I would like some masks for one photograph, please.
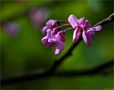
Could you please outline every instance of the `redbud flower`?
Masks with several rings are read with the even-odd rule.
[[[33,8],[30,12],[30,18],[35,26],[41,27],[39,26],[43,25],[41,24],[44,23],[44,21],[48,18],[49,14],[48,9],[46,8]]]
[[[18,34],[19,30],[19,25],[16,23],[7,23],[4,25],[4,29],[7,34],[11,36],[14,36]]]
[[[41,32],[44,34],[46,34],[48,29],[49,29],[53,30],[54,28],[59,27],[58,22],[57,20],[48,20],[46,24],[46,26],[44,26]]]
[[[63,52],[64,47],[65,37],[64,32],[60,31],[59,31],[48,29],[47,31],[47,35],[43,38],[41,39],[43,40],[41,40],[43,44],[49,47],[54,46],[56,47],[55,54],[56,55],[60,54],[61,52],[62,50]]]
[[[83,17],[84,18],[77,19],[74,15],[70,15],[68,18],[68,22],[67,20],[48,20],[46,23],[46,24],[41,31],[44,35],[47,35],[43,37],[41,41],[42,41],[43,44],[49,47],[54,46],[56,47],[55,54],[56,55],[60,54],[61,52],[61,50],[62,52],[64,48],[65,36],[65,32],[69,31],[67,30],[75,29],[73,35],[73,42],[75,43],[80,39],[78,38],[82,37],[84,41],[87,45],[91,45],[92,43],[92,37],[95,33],[96,32],[101,30],[102,29],[101,25],[91,27],[91,23]],[[62,30],[60,29],[64,26],[70,26],[68,27],[64,30]],[[64,24],[62,23],[62,26],[61,23],[61,22],[65,22],[64,23]]]
[[[91,26],[90,22],[83,17],[84,18],[77,19],[74,15],[70,15],[68,18],[68,21],[73,28],[75,29],[73,35],[73,42],[76,43],[81,35],[82,35],[82,37],[84,41],[87,45],[91,45],[92,43],[92,37],[95,33],[96,31],[100,31],[102,29],[101,25],[96,26],[92,27]]]

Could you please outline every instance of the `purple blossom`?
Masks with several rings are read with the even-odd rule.
[[[64,32],[60,31],[59,31],[48,29],[47,31],[47,35],[43,38],[41,39],[43,40],[41,40],[43,44],[49,47],[54,46],[56,47],[55,51],[55,55],[57,55],[61,53],[62,50],[63,52],[64,47],[65,37]]]
[[[48,29],[49,29],[53,30],[54,28],[59,27],[58,22],[57,20],[49,20],[46,22],[46,26],[44,26],[41,32],[44,34],[46,34]]]
[[[73,28],[75,29],[73,35],[73,42],[76,43],[81,35],[82,35],[82,37],[84,41],[87,45],[91,45],[92,43],[92,37],[95,33],[96,31],[100,31],[102,29],[101,25],[96,26],[92,27],[91,26],[90,22],[83,17],[84,18],[77,19],[74,15],[70,15],[68,18],[68,21]]]
[[[4,29],[7,34],[11,36],[14,36],[18,34],[19,30],[19,25],[16,23],[7,23],[4,25]]]
[[[42,35],[46,35],[42,38],[41,42],[45,45],[49,47],[54,46],[56,47],[55,51],[55,55],[57,55],[61,53],[61,50],[62,52],[64,48],[65,36],[65,32],[67,32],[69,30],[74,29],[73,38],[73,42],[75,43],[80,39],[78,38],[82,37],[84,41],[87,45],[91,45],[92,43],[92,37],[95,33],[96,32],[101,30],[102,28],[102,26],[100,25],[91,27],[91,23],[83,17],[79,19],[77,19],[74,15],[70,15],[68,18],[68,20],[54,20],[52,19],[47,21],[46,24],[41,31],[44,34]],[[63,26],[68,27],[65,30],[61,30],[61,29]],[[62,25],[61,23],[62,21]],[[64,25],[63,23],[64,21]]]
[[[47,8],[33,8],[30,12],[30,17],[34,25],[40,27],[48,17],[49,16],[49,12],[48,12]]]

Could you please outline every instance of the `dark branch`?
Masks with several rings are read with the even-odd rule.
[[[65,59],[71,55],[72,55],[73,50],[77,47],[81,40],[81,38],[80,38],[77,43],[72,44],[70,48],[65,54],[66,55],[64,55],[58,60],[56,60],[52,67],[48,70],[44,70],[41,72],[32,72],[29,74],[25,74],[18,76],[7,79],[2,79],[1,82],[2,85],[14,83],[19,82],[31,80],[39,78],[53,76],[68,76],[72,75],[70,76],[74,75],[72,76],[81,75],[91,75],[103,72],[103,69],[109,67],[109,66],[113,66],[114,62],[114,61],[111,61],[107,63],[96,67],[92,69],[87,70],[73,71],[68,72],[70,71],[64,72],[55,72],[56,70],[61,64]],[[94,26],[98,25],[102,25],[102,26],[113,21],[114,19],[114,13],[112,13],[109,17],[101,21],[95,25]]]
[[[102,26],[106,24],[114,21],[114,14],[113,12],[110,16],[103,20],[94,25],[94,26],[101,25]]]
[[[52,76],[57,76],[61,77],[59,76],[64,77],[75,76],[90,75],[101,74],[102,75],[107,74],[111,72],[112,74],[113,70],[114,60],[112,60],[110,61],[105,63],[97,66],[91,69],[80,70],[66,71],[60,71],[53,73],[49,74],[51,73],[45,72],[45,70],[41,70],[34,72],[24,74],[20,75],[14,77],[1,80],[1,85],[3,86],[7,84],[10,84],[22,82],[36,79],[40,78],[44,78]],[[111,67],[111,71],[109,70],[108,72],[104,70],[110,69]]]

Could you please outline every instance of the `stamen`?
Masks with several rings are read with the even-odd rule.
[[[64,24],[58,27],[60,28],[64,26],[70,26],[70,24],[66,23],[68,24]]]

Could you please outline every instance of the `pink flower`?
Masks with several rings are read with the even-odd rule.
[[[60,54],[61,52],[62,50],[63,52],[64,47],[65,37],[64,32],[60,31],[59,31],[48,29],[47,31],[47,35],[43,38],[41,39],[43,40],[41,40],[43,44],[49,47],[54,46],[56,47],[55,54],[56,55]]]
[[[92,27],[91,28],[91,23],[83,17],[84,18],[77,19],[74,15],[70,15],[68,18],[68,20],[48,20],[46,23],[46,24],[41,31],[44,35],[47,35],[43,37],[41,41],[42,41],[43,44],[49,47],[54,46],[56,47],[55,51],[55,55],[57,55],[61,53],[62,50],[63,52],[65,39],[65,34],[68,30],[75,29],[73,35],[73,42],[75,43],[80,39],[78,38],[82,37],[84,41],[87,45],[91,45],[92,43],[92,37],[95,33],[96,32],[101,30],[102,29],[101,25],[96,26]],[[63,29],[63,27],[68,27],[63,30],[60,29]]]
[[[96,26],[92,27],[91,26],[90,22],[83,17],[84,18],[77,19],[74,15],[70,15],[68,18],[68,21],[73,28],[75,29],[73,35],[73,42],[76,43],[81,35],[82,35],[82,37],[84,41],[87,45],[91,45],[92,43],[92,37],[95,33],[96,31],[100,31],[102,29],[101,25]]]
[[[4,31],[5,31],[7,35],[12,36],[16,36],[19,32],[20,28],[19,24],[18,24],[14,22],[8,22],[10,23],[6,23],[4,26]]]
[[[44,34],[46,34],[48,29],[49,29],[53,30],[54,28],[59,27],[58,22],[57,20],[49,20],[46,22],[46,26],[43,27],[42,32]]]
[[[47,8],[32,8],[34,9],[30,10],[30,18],[34,26],[38,27],[42,27],[41,26],[45,21],[48,17],[49,16],[49,12]]]

